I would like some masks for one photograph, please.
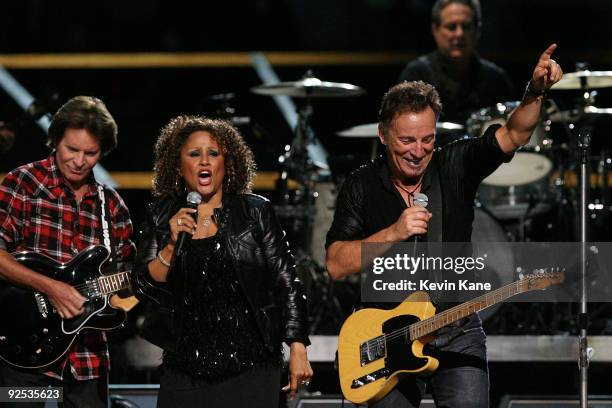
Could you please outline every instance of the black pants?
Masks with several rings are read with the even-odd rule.
[[[163,373],[160,379],[160,389],[158,399],[158,408],[175,407],[187,408],[192,407],[221,408],[240,408],[244,407],[255,408],[278,408],[280,389],[280,368],[255,368],[230,379],[217,384],[210,384],[193,378],[179,371],[163,365]]]
[[[108,408],[108,375],[105,371],[100,378],[90,380],[78,381],[74,379],[68,370],[63,375],[64,379],[63,381],[44,375],[40,370],[22,370],[14,368],[4,363],[0,363],[0,386],[7,387],[63,387],[63,403],[57,403],[60,408]],[[2,407],[21,408],[43,408],[46,403],[42,402],[31,403],[20,402],[16,403],[6,403]]]

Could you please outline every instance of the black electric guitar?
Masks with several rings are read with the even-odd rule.
[[[401,376],[421,374],[436,371],[439,361],[433,357],[425,355],[423,351],[424,346],[432,340],[435,331],[452,323],[518,294],[530,291],[544,289],[551,285],[564,282],[564,271],[537,270],[517,281],[486,294],[437,314],[426,292],[415,292],[394,309],[384,310],[369,308],[358,310],[349,317],[342,326],[338,340],[338,364],[340,384],[344,396],[353,403],[360,404],[376,401],[382,398],[394,388]]]
[[[126,311],[124,306],[111,300],[113,294],[130,286],[129,271],[106,275],[101,274],[101,267],[110,256],[106,247],[97,244],[81,252],[66,264],[61,264],[46,256],[33,252],[20,252],[13,255],[19,263],[37,272],[75,287],[86,299],[83,314],[70,319],[62,319],[53,307],[45,295],[28,288],[18,287],[0,279],[0,358],[12,365],[24,368],[40,368],[54,363],[66,353],[79,333],[86,329],[109,330],[119,327],[126,320]]]

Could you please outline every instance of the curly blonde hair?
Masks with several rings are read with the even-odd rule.
[[[186,190],[185,182],[179,172],[180,164],[180,151],[185,142],[192,133],[199,131],[205,131],[210,133],[219,145],[224,156],[225,170],[225,177],[223,183],[223,193],[246,193],[251,191],[252,183],[256,170],[256,166],[252,152],[237,129],[226,121],[199,116],[182,115],[170,120],[168,124],[163,127],[154,147],[155,159],[153,181],[153,195],[158,196],[174,193],[179,195]]]

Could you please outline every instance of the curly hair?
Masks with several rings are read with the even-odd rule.
[[[158,196],[174,193],[181,194],[186,188],[183,178],[179,173],[180,163],[180,151],[185,142],[192,133],[199,131],[209,132],[219,145],[224,156],[225,170],[225,177],[223,183],[223,193],[246,193],[251,191],[252,183],[256,170],[256,166],[252,152],[237,129],[226,121],[199,116],[182,115],[170,120],[168,124],[163,127],[154,147],[155,159],[153,181],[153,195]]]
[[[397,116],[407,112],[419,113],[430,107],[434,112],[437,118],[442,110],[442,104],[438,93],[433,86],[422,81],[404,81],[388,89],[383,97],[379,113],[379,120],[382,126],[383,132],[386,136],[392,122]]]

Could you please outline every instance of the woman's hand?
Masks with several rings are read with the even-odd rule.
[[[174,216],[169,219],[169,226],[171,234],[170,238],[170,242],[168,244],[172,249],[177,241],[180,232],[186,232],[193,235],[195,231],[197,225],[192,215],[198,211],[196,209],[188,208],[181,208]]]
[[[300,385],[308,386],[313,375],[312,369],[308,360],[306,348],[303,343],[297,342],[293,342],[290,346],[289,368],[288,373],[288,383],[282,390],[289,393],[289,398],[291,399],[295,397],[297,390]]]

